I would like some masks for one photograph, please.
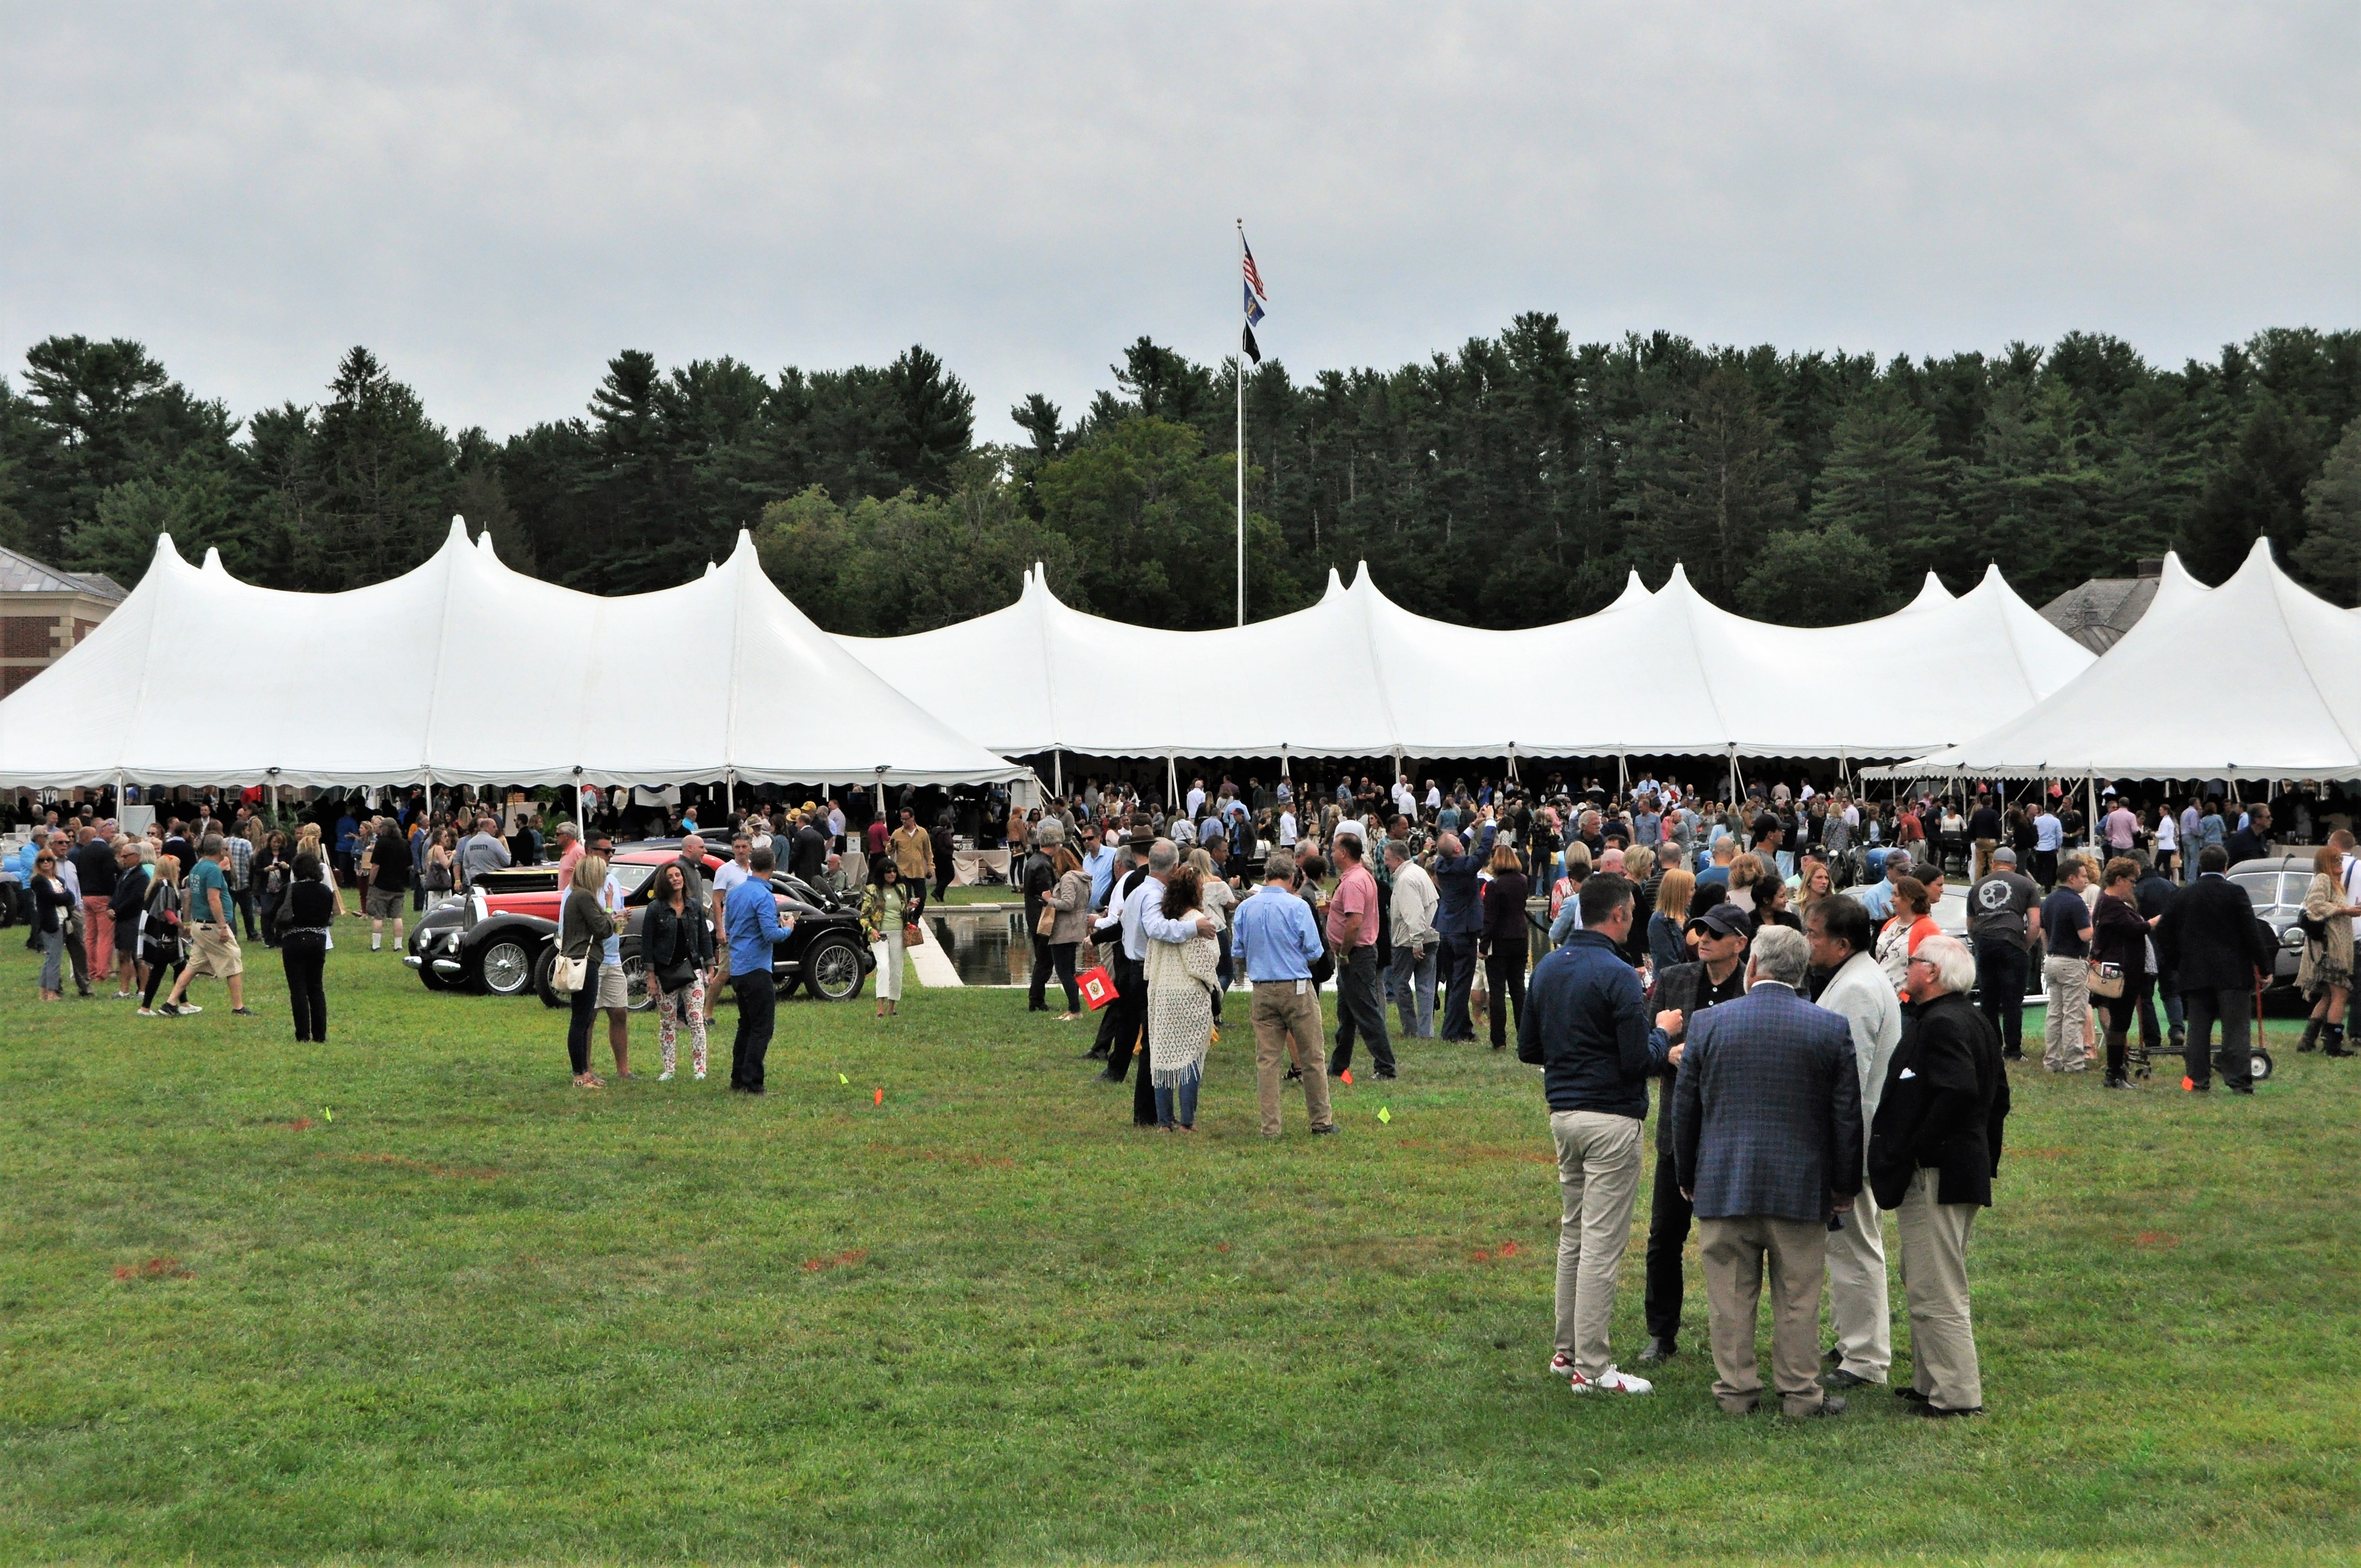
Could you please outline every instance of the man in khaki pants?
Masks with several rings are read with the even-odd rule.
[[[1609,1357],[1609,1325],[1620,1262],[1626,1249],[1642,1166],[1642,1132],[1648,1080],[1681,1058],[1666,1035],[1665,1018],[1677,1025],[1678,1012],[1667,1011],[1652,1028],[1639,979],[1620,950],[1633,920],[1632,884],[1618,874],[1601,872],[1586,881],[1579,894],[1582,927],[1535,967],[1518,1021],[1520,1059],[1542,1067],[1559,1169],[1562,1208],[1555,1296],[1554,1352],[1548,1369],[1578,1394],[1648,1394],[1649,1381],[1620,1372]]]
[[[1846,1401],[1818,1385],[1817,1325],[1828,1218],[1850,1209],[1863,1176],[1863,1138],[1854,1046],[1846,1020],[1799,994],[1810,961],[1806,937],[1787,927],[1768,927],[1756,933],[1749,963],[1749,993],[1693,1018],[1675,1091],[1675,1146],[1680,1185],[1697,1216],[1716,1373],[1713,1394],[1725,1412],[1742,1415],[1758,1408],[1762,1384],[1756,1351],[1758,1308],[1767,1262],[1773,1298],[1774,1386],[1787,1416],[1826,1416],[1843,1411]]]
[[[1312,1135],[1334,1134],[1323,1048],[1323,1021],[1317,986],[1311,980],[1311,965],[1324,953],[1324,946],[1309,906],[1292,890],[1297,869],[1292,854],[1276,850],[1266,859],[1264,886],[1238,905],[1233,921],[1232,962],[1246,972],[1253,989],[1249,1013],[1256,1036],[1257,1080],[1261,1135],[1268,1139],[1280,1136],[1283,1070],[1290,1057],[1301,1076]]]
[[[1957,939],[1937,936],[1923,940],[1908,969],[1909,995],[1917,1007],[1914,1028],[1890,1060],[1869,1147],[1868,1174],[1877,1201],[1895,1212],[1912,1342],[1913,1382],[1895,1392],[1928,1418],[1968,1417],[1982,1412],[1984,1398],[1971,1313],[1964,1254],[1975,1212],[1990,1205],[2011,1102],[1998,1032],[1968,998],[1975,978],[1974,959]]]

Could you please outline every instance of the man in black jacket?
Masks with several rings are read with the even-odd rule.
[[[2268,839],[2271,822],[2271,814],[2268,806],[2257,803],[2248,808],[2246,822],[2230,836],[2227,848],[2228,862],[2234,865],[2245,861],[2267,858],[2270,853]]]
[[[1038,929],[1047,896],[1054,888],[1058,879],[1049,851],[1063,845],[1064,834],[1061,823],[1047,819],[1037,827],[1033,849],[1022,858],[1017,878],[1024,899],[1026,927],[1031,941],[1032,969],[1027,1012],[1047,1012],[1046,987],[1051,964],[1049,938]]]
[[[1638,1186],[1647,1080],[1677,1055],[1661,1028],[1652,1028],[1639,979],[1617,949],[1632,916],[1632,886],[1620,876],[1601,872],[1587,880],[1579,895],[1583,927],[1535,968],[1518,1022],[1520,1060],[1542,1067],[1559,1172],[1562,1205],[1555,1294],[1554,1354],[1548,1368],[1578,1393],[1647,1394],[1653,1385],[1619,1370],[1609,1356],[1609,1331],[1616,1287]]]
[[[2011,1098],[1997,1031],[1968,998],[1975,979],[1974,960],[1957,939],[1938,935],[1923,939],[1907,970],[1908,996],[1917,1006],[1889,1064],[1869,1141],[1866,1174],[1876,1202],[1896,1213],[1913,1356],[1913,1384],[1895,1392],[1931,1417],[1980,1413],[1984,1401],[1970,1311],[1963,1255],[1975,1212],[1990,1205]]]
[[[2160,1047],[2156,999],[2162,998],[2169,1032],[2164,1048],[2176,1056],[2184,1050],[2186,1029],[2182,1002],[2169,968],[2142,981],[2136,1007],[2140,1028],[2140,1046],[2133,1063],[2135,1078],[2150,1077],[2149,1058]],[[2153,933],[2180,891],[2179,885],[2136,850],[2133,858],[2141,861],[2144,870],[2135,890],[2136,907]]]
[[[1658,1363],[1675,1354],[1685,1290],[1683,1255],[1693,1223],[1692,1207],[1681,1192],[1675,1157],[1673,1112],[1677,1068],[1668,1065],[1661,1075],[1656,1131],[1656,1155],[1646,1254],[1645,1321],[1650,1340],[1639,1357],[1643,1364]],[[1687,923],[1686,931],[1695,937],[1699,961],[1668,966],[1659,977],[1648,1009],[1672,1042],[1683,1042],[1697,1013],[1745,995],[1743,959],[1750,934],[1747,917],[1731,904],[1715,905]]]
[[[2187,1088],[2196,1092],[2210,1092],[2213,1064],[2210,1040],[2217,1018],[2223,1026],[2222,1069],[2225,1086],[2235,1093],[2252,1094],[2250,1036],[2253,996],[2257,972],[2268,972],[2273,959],[2246,891],[2223,875],[2229,859],[2221,845],[2208,845],[2199,852],[2199,879],[2175,897],[2155,929],[2160,964],[2178,988],[2186,1014],[2188,1033],[2184,1052]]]

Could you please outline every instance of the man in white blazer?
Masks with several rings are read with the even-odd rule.
[[[1893,985],[1873,957],[1874,926],[1867,910],[1856,899],[1839,894],[1816,901],[1805,922],[1815,973],[1827,976],[1817,1003],[1846,1018],[1856,1053],[1864,1126],[1872,1122],[1890,1059],[1903,1035],[1900,1006]],[[1865,1187],[1850,1212],[1840,1215],[1841,1228],[1828,1235],[1826,1255],[1829,1311],[1838,1343],[1824,1358],[1836,1364],[1817,1380],[1839,1391],[1886,1381],[1892,1357],[1890,1306],[1879,1207]]]

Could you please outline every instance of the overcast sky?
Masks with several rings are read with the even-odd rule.
[[[1556,312],[1579,340],[1665,328],[1705,341],[1934,354],[2103,330],[2170,364],[2272,324],[2361,325],[2361,5],[1908,6],[104,6],[0,3],[0,356],[59,332],[141,338],[188,384],[239,411],[318,397],[344,347],[368,344],[448,423],[507,432],[579,411],[611,353],[642,346],[667,363],[731,353],[763,369],[882,362],[913,341],[935,348],[976,392],[981,436],[1012,438],[1006,407],[1038,389],[1075,413],[1140,333],[1209,359],[1236,342],[1235,218],[1244,217],[1272,299],[1263,345],[1294,368],[1399,363],[1498,329],[1521,310]]]

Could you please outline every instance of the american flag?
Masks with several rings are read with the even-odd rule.
[[[1261,280],[1249,247],[1246,246],[1241,235],[1245,282],[1253,295],[1267,302],[1268,295]]]

